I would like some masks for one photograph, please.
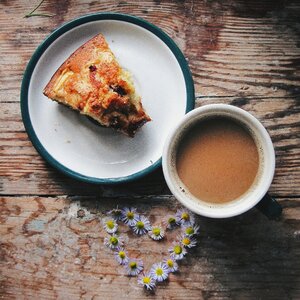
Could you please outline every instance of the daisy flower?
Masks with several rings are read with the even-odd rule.
[[[181,243],[173,243],[172,247],[168,249],[169,252],[172,259],[176,260],[180,260],[183,259],[187,252],[185,248],[183,247]]]
[[[169,274],[171,271],[172,273],[177,271],[178,270],[178,266],[177,262],[173,259],[171,258],[167,258],[169,259],[164,259],[163,262],[166,266],[168,270]]]
[[[139,216],[136,221],[136,222],[132,227],[132,228],[135,233],[139,235],[143,235],[144,234],[150,230],[151,230],[151,225],[149,220],[144,216]]]
[[[187,225],[183,227],[183,231],[184,235],[188,236],[190,237],[198,234],[199,232],[199,226],[195,224],[193,225]]]
[[[149,236],[154,240],[160,240],[164,237],[165,233],[163,229],[159,226],[154,226],[156,227],[152,227],[152,228],[149,232]]]
[[[145,274],[138,276],[138,284],[141,285],[148,290],[153,290],[155,287],[156,286],[154,278],[150,275],[152,274],[144,275]]]
[[[165,226],[166,224],[167,229],[171,230],[175,228],[178,224],[177,225],[176,220],[174,216],[168,216],[168,217],[164,222]]]
[[[180,236],[178,240],[179,240],[183,247],[190,248],[195,247],[197,244],[197,242],[195,238],[183,235],[181,236]]]
[[[160,262],[153,265],[150,271],[150,273],[155,280],[159,282],[161,282],[167,279],[169,274],[167,266],[164,263]]]
[[[127,208],[122,209],[122,221],[129,226],[133,226],[135,224],[138,217],[138,215],[135,208],[129,208],[125,207]]]
[[[111,234],[116,232],[118,228],[118,224],[117,224],[115,219],[111,218],[105,218],[102,220],[104,228],[107,232]]]
[[[119,236],[118,236],[115,234],[112,235],[107,237],[105,237],[104,242],[104,244],[108,247],[112,249],[117,249],[115,248],[119,247],[123,246],[123,239]]]
[[[178,224],[185,225],[190,225],[194,223],[194,214],[188,210],[186,209],[180,209],[179,211],[178,209],[175,215],[176,217],[176,221]]]
[[[115,252],[114,254],[115,258],[120,265],[124,265],[128,263],[129,258],[128,258],[127,254],[123,248],[117,247]]]
[[[126,265],[125,266],[127,273],[130,276],[135,276],[139,274],[143,269],[143,264],[142,260],[134,259],[129,259]]]
[[[115,221],[120,221],[122,218],[122,210],[117,207],[117,208],[111,210],[107,212],[108,215],[112,217]]]

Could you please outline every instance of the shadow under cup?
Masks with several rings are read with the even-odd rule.
[[[269,135],[264,127],[257,119],[247,112],[239,108],[230,105],[218,104],[211,104],[196,109],[187,114],[170,135],[167,140],[163,155],[163,169],[167,184],[174,195],[180,202],[192,211],[200,215],[215,218],[224,218],[238,215],[248,210],[257,204],[266,194],[271,184],[274,175],[275,167],[275,155],[273,146]],[[208,119],[218,119],[216,118],[229,119],[244,128],[252,137],[257,147],[259,158],[259,164],[258,171],[253,183],[247,191],[234,200],[218,204],[204,201],[194,196],[187,188],[179,177],[176,166],[178,151],[182,142],[188,133],[200,123]]]

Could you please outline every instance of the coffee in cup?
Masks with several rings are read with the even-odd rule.
[[[179,145],[176,157],[176,166],[179,177],[190,192],[196,197],[206,202],[215,203],[225,203],[237,199],[248,191],[255,181],[259,168],[260,160],[258,148],[250,130],[240,123],[229,117],[216,117],[206,118],[196,123],[183,138]]]
[[[180,202],[191,210],[198,214],[214,218],[223,218],[238,215],[248,210],[254,206],[266,195],[273,178],[275,167],[275,153],[270,137],[261,123],[249,113],[239,108],[230,105],[220,104],[211,104],[196,109],[188,113],[174,129],[167,139],[163,154],[163,170],[166,181],[171,191]]]

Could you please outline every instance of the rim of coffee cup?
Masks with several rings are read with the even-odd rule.
[[[162,166],[165,179],[170,190],[177,200],[193,212],[200,215],[213,218],[226,218],[239,215],[247,211],[256,205],[264,196],[267,192],[272,182],[275,170],[275,151],[270,137],[267,131],[260,121],[248,112],[240,108],[226,104],[208,104],[195,109],[186,114],[168,136],[165,143],[162,158]],[[222,204],[217,204],[205,202],[198,199],[189,192],[178,176],[176,169],[176,152],[182,138],[194,124],[204,117],[214,117],[227,116],[242,123],[252,131],[255,132],[255,136],[251,135],[258,142],[257,147],[261,147],[259,175],[256,176],[256,181],[248,191],[238,199]]]

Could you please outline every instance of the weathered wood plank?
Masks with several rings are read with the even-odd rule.
[[[265,1],[259,5],[256,0],[248,1],[220,1],[186,2],[164,1],[146,1],[137,3],[132,1],[77,1],[69,2],[51,1],[47,2],[41,7],[41,11],[56,14],[51,18],[41,18],[37,17],[26,19],[22,17],[33,3],[22,1],[18,4],[6,1],[1,3],[0,18],[1,52],[2,61],[0,79],[3,89],[0,95],[2,101],[17,101],[20,84],[26,64],[34,50],[49,33],[64,22],[86,13],[111,11],[129,13],[145,18],[165,30],[178,44],[188,59],[194,76],[196,91],[202,95],[253,95],[284,96],[299,93],[299,67],[300,51],[298,46],[300,34],[297,24],[300,13],[300,4],[296,1],[291,1],[287,4],[283,1]]]
[[[99,187],[81,184],[68,179],[49,168],[38,156],[28,141],[20,117],[19,102],[19,90],[23,72],[27,62],[37,45],[59,24],[85,12],[108,11],[129,12],[145,18],[163,28],[177,42],[188,58],[194,75],[196,90],[199,96],[206,95],[234,95],[234,98],[199,98],[198,104],[217,102],[231,103],[242,107],[254,113],[268,128],[275,144],[277,153],[277,172],[272,188],[275,194],[281,196],[288,192],[299,195],[299,146],[299,124],[297,120],[299,116],[299,49],[296,42],[300,39],[297,21],[299,6],[295,1],[284,5],[285,16],[282,14],[283,4],[279,1],[275,4],[268,2],[257,5],[256,1],[241,2],[229,1],[225,2],[221,1],[197,3],[188,2],[169,2],[159,3],[148,1],[141,3],[108,1],[100,2],[81,1],[72,3],[71,8],[68,1],[63,4],[53,1],[44,3],[40,10],[56,14],[53,18],[37,18],[23,19],[23,15],[33,3],[24,1],[17,4],[5,1],[0,4],[4,7],[0,12],[1,55],[2,59],[0,78],[1,85],[0,100],[3,104],[0,114],[1,146],[1,166],[3,175],[1,192],[5,194],[17,193],[22,194],[88,194],[98,192]],[[138,187],[138,191],[144,190],[159,193],[165,189],[164,183],[153,189],[162,177],[159,172],[158,177],[148,179]],[[255,102],[254,95],[267,95],[270,99],[259,97]],[[281,96],[295,95],[286,99]],[[245,17],[244,5],[248,9]]]
[[[123,269],[116,264],[111,253],[103,244],[105,234],[100,222],[103,212],[118,205],[122,206],[125,199],[80,197],[67,198],[23,197],[2,197],[0,204],[0,215],[1,253],[0,268],[2,273],[1,294],[4,298],[65,299],[77,299],[81,297],[85,299],[119,299],[123,298],[138,299],[156,298],[163,299],[244,299],[296,299],[300,297],[299,279],[300,273],[300,230],[299,199],[292,198],[281,201],[284,211],[281,221],[269,221],[255,209],[240,217],[224,220],[199,219],[201,230],[199,245],[180,265],[180,274],[172,275],[167,283],[159,285],[155,296],[147,295],[136,285],[136,279],[124,276]],[[122,227],[121,232],[125,239],[129,255],[142,258],[147,269],[156,261],[167,255],[167,248],[177,233],[167,234],[168,239],[161,243],[155,243],[145,236],[139,238],[130,233],[126,227]],[[126,199],[126,205],[138,205],[139,210],[151,218],[151,222],[158,223],[169,213],[174,213],[179,206],[176,200],[170,197],[151,197],[143,199]],[[84,217],[78,217],[77,213],[80,209],[84,211]]]
[[[79,183],[66,177],[47,165],[37,153],[28,140],[21,120],[19,103],[3,103],[0,115],[1,124],[0,143],[0,173],[2,174],[0,192],[6,195],[20,194],[27,195],[49,195],[64,194],[83,195],[99,193],[104,195],[114,193],[118,195],[125,193],[129,195],[137,193],[152,194],[169,193],[160,170],[134,183],[125,186],[113,187],[113,188]],[[252,97],[199,97],[197,99],[197,106],[213,103],[223,103],[232,104],[244,108],[258,118],[267,128],[273,141],[276,152],[276,174],[271,189],[275,196],[300,195],[300,122],[300,103],[297,97],[274,98]]]
[[[281,13],[282,1],[263,1],[259,3],[255,1],[224,1],[222,2],[208,2],[205,6],[208,11],[203,11],[203,6],[195,5],[192,12],[192,19],[188,28],[186,50],[193,73],[197,91],[205,95],[265,95],[274,96],[298,92],[299,80],[299,49],[296,41],[299,39],[299,30],[294,27],[292,22],[299,16],[299,7],[293,11],[287,5],[285,7],[286,17]],[[290,5],[295,9],[295,5]],[[213,8],[214,12],[210,13]]]
[[[300,110],[299,106],[300,84],[300,26],[300,5],[298,1],[271,0],[181,1],[93,1],[87,0],[45,1],[39,11],[56,15],[51,18],[22,18],[36,3],[28,0],[16,1],[2,0],[0,4],[0,176],[0,194],[15,197],[3,197],[0,202],[0,297],[7,299],[77,299],[155,298],[169,299],[300,299],[299,209],[300,183]],[[154,221],[158,221],[169,212],[174,212],[179,205],[169,193],[160,170],[137,182],[121,186],[109,187],[84,184],[65,177],[46,164],[38,155],[29,141],[20,118],[19,99],[22,76],[27,63],[34,50],[49,33],[62,23],[84,14],[105,11],[129,13],[142,17],[165,30],[177,43],[189,61],[195,82],[197,105],[212,103],[228,103],[244,108],[259,118],[269,131],[275,146],[277,167],[275,177],[270,192],[278,197],[284,209],[282,219],[276,223],[268,221],[254,209],[240,217],[224,220],[199,219],[201,226],[200,245],[181,266],[181,272],[159,287],[155,296],[145,294],[137,287],[135,278],[126,277],[103,245],[104,233],[98,219],[103,211],[117,205],[135,205]],[[154,245],[145,237],[140,240],[125,232],[134,242],[128,246],[130,254],[143,257],[147,268],[157,259],[166,254],[166,245],[171,241]],[[83,209],[85,217],[77,218],[77,209]],[[90,195],[86,197],[63,197],[58,195]],[[37,197],[33,195],[50,195],[54,197]]]

